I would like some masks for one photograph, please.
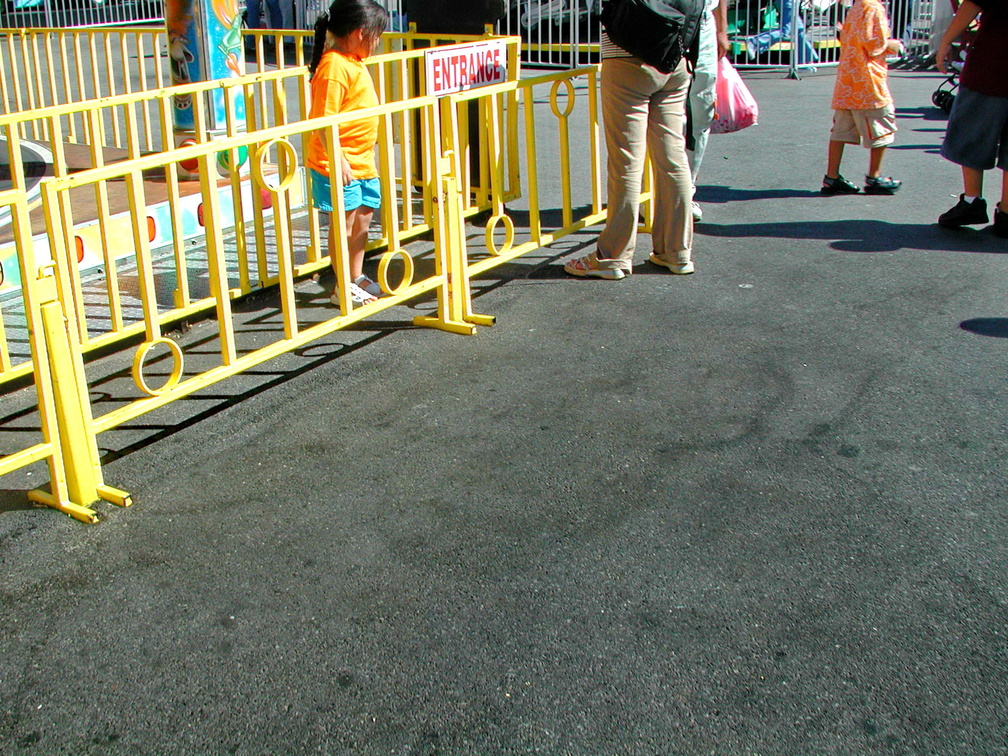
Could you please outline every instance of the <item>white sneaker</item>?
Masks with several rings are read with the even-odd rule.
[[[703,218],[703,212],[701,206],[695,201],[691,201],[691,207],[692,215],[694,222],[701,222]]]
[[[648,260],[653,264],[667,268],[673,273],[679,275],[688,275],[693,273],[695,269],[692,261],[680,262],[675,263],[667,261],[659,257],[652,252]]]
[[[352,305],[360,305],[369,304],[375,302],[378,298],[359,286],[357,283],[349,282],[349,288]],[[338,308],[341,304],[338,292],[335,289],[330,298],[330,303]]]

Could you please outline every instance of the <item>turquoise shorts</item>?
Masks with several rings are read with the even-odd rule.
[[[343,195],[346,211],[353,211],[362,205],[374,209],[379,209],[381,205],[381,185],[378,177],[368,179],[357,179],[343,187]],[[329,177],[309,168],[311,175],[313,205],[319,210],[325,212],[333,212],[331,197],[331,189]]]

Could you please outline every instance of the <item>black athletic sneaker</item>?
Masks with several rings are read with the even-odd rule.
[[[958,204],[938,217],[938,224],[947,228],[955,228],[967,225],[986,224],[989,220],[986,201],[978,196],[969,204],[964,199],[965,195],[961,195]]]
[[[861,190],[854,184],[838,174],[837,178],[830,178],[824,175],[821,191],[822,195],[830,196],[840,194],[857,194]]]
[[[992,231],[997,237],[1008,238],[1008,213],[1001,211],[999,207],[995,205],[994,218],[994,222],[992,227]]]
[[[864,190],[866,194],[883,195],[892,195],[900,188],[902,181],[889,177],[874,177],[866,176]]]

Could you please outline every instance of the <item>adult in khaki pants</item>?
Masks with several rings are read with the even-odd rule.
[[[639,203],[645,155],[649,153],[655,169],[655,217],[652,233],[653,251],[648,260],[677,274],[688,274],[694,271],[692,259],[693,218],[691,212],[692,183],[685,147],[685,106],[690,80],[685,57],[673,72],[664,74],[618,47],[602,32],[601,104],[608,157],[607,195],[608,215],[605,227],[598,237],[596,251],[565,263],[564,270],[573,276],[620,280],[632,271],[637,232]]]

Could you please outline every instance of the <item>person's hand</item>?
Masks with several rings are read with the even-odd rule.
[[[943,39],[936,53],[936,64],[939,71],[944,74],[948,74],[948,67],[949,57],[951,50],[951,42]]]
[[[727,33],[723,31],[718,31],[717,36],[717,54],[719,59],[725,57],[731,48],[731,45]]]
[[[341,156],[341,170],[342,182],[344,186],[351,184],[354,180],[352,168],[344,156]]]

